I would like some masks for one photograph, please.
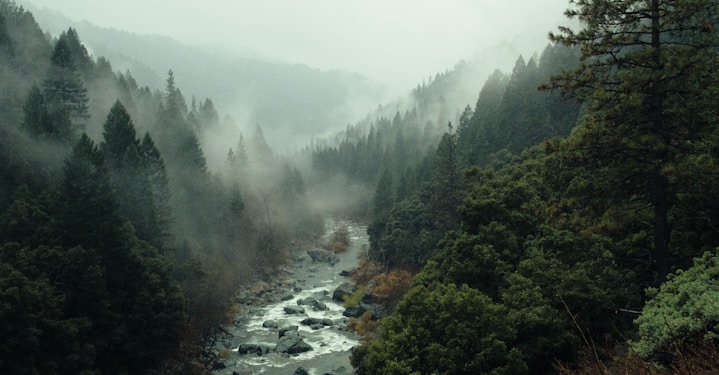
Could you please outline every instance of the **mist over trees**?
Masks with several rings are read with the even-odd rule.
[[[362,292],[352,298],[382,305],[349,323],[364,339],[350,353],[356,374],[467,373],[522,374],[716,373],[718,318],[716,305],[719,197],[717,130],[719,47],[716,0],[577,1],[566,14],[579,22],[577,28],[560,28],[540,54],[518,57],[511,72],[496,70],[477,83],[478,61],[462,62],[416,86],[408,97],[380,106],[363,119],[291,153],[272,146],[272,116],[237,125],[215,106],[225,98],[199,98],[179,85],[180,71],[168,65],[155,87],[142,86],[129,70],[116,71],[108,58],[90,55],[77,28],[63,28],[56,38],[44,33],[31,14],[10,0],[0,0],[0,337],[0,373],[158,373],[171,368],[183,373],[204,373],[216,359],[215,340],[233,307],[231,298],[251,280],[276,278],[297,244],[311,241],[323,232],[325,215],[342,216],[367,223],[368,244],[353,278]],[[219,149],[212,137],[230,135]],[[277,108],[259,98],[266,114]],[[475,93],[472,104],[463,102],[468,89]]]
[[[230,54],[209,47],[205,48],[189,45],[167,37],[156,35],[140,35],[76,21],[47,9],[30,8],[45,30],[57,36],[70,26],[84,36],[83,40],[97,56],[103,56],[112,61],[116,70],[125,71],[130,70],[137,81],[152,88],[163,86],[168,67],[172,67],[182,88],[198,96],[209,96],[216,107],[224,112],[220,120],[229,115],[247,132],[251,132],[256,122],[266,124],[265,133],[273,148],[299,149],[315,135],[328,133],[340,126],[359,118],[378,104],[386,89],[380,84],[358,74],[337,70],[321,70],[298,64],[279,62],[244,47],[240,53]]]
[[[209,169],[197,133],[223,125],[211,98],[187,100],[169,69],[163,91],[139,86],[130,72],[116,73],[107,59],[89,55],[77,31],[71,27],[54,39],[45,35],[29,13],[11,1],[0,2],[0,30],[3,52],[0,59],[0,91],[3,99],[0,114],[0,208],[2,329],[4,340],[0,353],[0,368],[6,373],[141,373],[163,366],[168,360],[182,356],[181,367],[196,361],[211,361],[213,338],[226,320],[234,290],[247,280],[273,276],[285,259],[289,239],[311,239],[323,230],[322,220],[304,199],[303,175],[269,150],[259,126],[250,148],[237,151],[252,164],[245,174]],[[289,216],[315,219],[296,222]],[[198,371],[190,365],[183,372]]]
[[[718,41],[715,1],[653,1],[631,2],[579,1],[566,14],[580,20],[580,29],[562,28],[539,58],[519,58],[510,77],[496,71],[483,86],[475,107],[465,107],[456,130],[451,126],[437,144],[436,155],[415,164],[415,169],[428,171],[415,191],[402,199],[392,199],[391,182],[408,178],[400,171],[379,177],[373,202],[391,206],[374,209],[369,231],[371,248],[363,265],[369,270],[415,270],[411,289],[381,326],[375,340],[353,349],[352,362],[359,374],[452,373],[544,374],[549,373],[714,373],[719,367],[716,361],[716,321],[713,308],[703,304],[711,293],[718,243],[710,223],[715,221],[716,130]],[[463,173],[457,189],[450,189],[453,174],[449,144],[456,147]],[[454,210],[459,216],[459,221],[446,220]],[[449,314],[459,305],[473,307]],[[466,339],[466,329],[474,333],[473,340]]]

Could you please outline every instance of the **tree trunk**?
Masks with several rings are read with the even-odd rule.
[[[663,171],[664,166],[669,160],[668,150],[671,140],[664,128],[663,113],[664,98],[660,88],[663,68],[661,59],[660,20],[660,0],[652,0],[652,75],[652,85],[650,95],[652,130],[661,140],[661,148],[656,150],[653,174],[653,193],[654,217],[654,258],[656,262],[658,284],[662,284],[666,279],[669,269],[669,248],[670,228],[668,220],[668,215],[670,207],[669,190],[669,182]]]

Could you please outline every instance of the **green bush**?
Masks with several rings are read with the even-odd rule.
[[[713,343],[719,339],[719,254],[715,251],[706,253],[701,257],[695,259],[693,267],[683,271],[678,271],[669,277],[667,282],[662,285],[660,289],[652,288],[646,290],[649,298],[640,317],[635,320],[639,330],[639,340],[632,344],[633,351],[646,358],[671,354],[689,344]]]
[[[529,372],[520,352],[510,344],[515,338],[516,332],[511,323],[506,317],[508,312],[505,306],[494,303],[484,294],[465,285],[458,287],[454,284],[437,284],[429,288],[420,285],[412,288],[399,305],[396,313],[382,321],[379,341],[353,351],[352,362],[359,374],[521,374]]]

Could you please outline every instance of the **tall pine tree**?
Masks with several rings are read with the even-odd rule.
[[[651,207],[651,221],[653,238],[652,259],[655,264],[658,282],[663,282],[672,265],[671,235],[673,227],[671,213],[676,204],[681,172],[677,167],[690,155],[697,152],[715,120],[712,113],[717,104],[714,95],[706,95],[705,89],[717,86],[717,18],[719,2],[712,0],[644,0],[640,1],[580,0],[565,14],[580,21],[581,28],[578,32],[566,27],[560,28],[560,33],[549,35],[553,41],[581,48],[581,63],[576,69],[554,77],[546,87],[553,88],[587,103],[589,111],[583,121],[583,128],[566,147],[576,156],[588,160],[586,165],[601,173],[619,194],[613,197],[617,201],[637,198]]]

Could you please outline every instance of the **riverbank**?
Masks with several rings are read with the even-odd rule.
[[[270,282],[259,281],[238,293],[236,300],[239,310],[232,325],[225,327],[227,334],[222,340],[218,354],[220,359],[215,375],[292,374],[300,366],[312,374],[349,374],[353,372],[349,362],[350,349],[358,343],[359,338],[347,328],[348,319],[342,315],[344,308],[341,302],[332,301],[332,293],[341,283],[350,281],[348,277],[339,276],[341,271],[357,267],[358,255],[367,248],[366,227],[346,222],[331,222],[325,236],[329,236],[342,225],[347,225],[351,240],[348,250],[337,255],[336,261],[315,263],[304,248],[291,255],[282,275]],[[293,341],[288,344],[287,331]],[[292,350],[286,347],[299,343]],[[304,351],[309,346],[311,350]]]

